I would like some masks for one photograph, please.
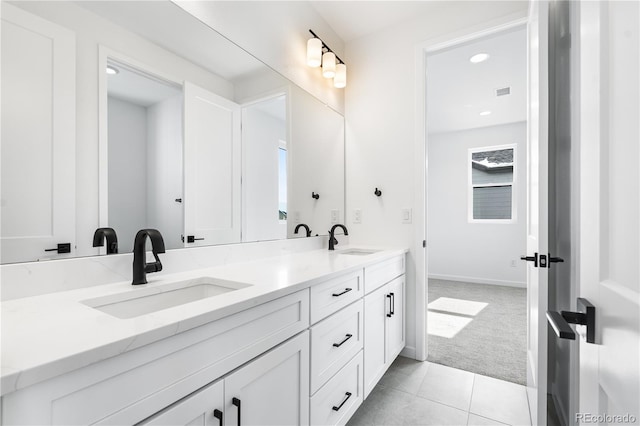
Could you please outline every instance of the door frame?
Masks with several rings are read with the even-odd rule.
[[[526,27],[528,20],[527,12],[512,14],[461,30],[438,37],[419,43],[415,47],[415,84],[414,151],[415,155],[414,176],[414,215],[416,216],[414,250],[418,254],[415,258],[416,270],[416,296],[415,300],[416,324],[415,348],[406,348],[402,354],[424,362],[428,355],[427,333],[428,275],[427,271],[428,263],[426,246],[423,248],[423,239],[428,245],[427,224],[427,212],[428,144],[428,130],[426,100],[427,95],[426,90],[427,57],[438,51],[519,27]]]

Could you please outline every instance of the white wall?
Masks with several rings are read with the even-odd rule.
[[[109,96],[108,102],[109,160],[109,225],[117,231],[120,252],[127,252],[132,251],[134,238],[137,231],[145,226],[147,219],[147,108]],[[84,242],[92,243],[92,235],[79,235],[78,246]]]
[[[424,203],[424,181],[416,176],[416,169],[421,163],[424,154],[422,150],[423,130],[418,127],[417,111],[423,95],[417,92],[418,47],[431,40],[459,37],[526,15],[527,2],[442,2],[441,12],[414,19],[348,43],[345,48],[350,80],[345,93],[346,100],[347,204],[347,220],[352,244],[378,244],[410,247],[407,262],[407,355],[411,355],[416,343],[416,275],[421,275],[415,266],[421,264],[424,254],[421,242],[426,237],[421,220]],[[413,224],[402,224],[401,213],[402,208],[413,208]],[[362,224],[353,224],[352,211],[357,208],[362,209]],[[375,187],[382,188],[383,197],[376,197],[373,193]]]
[[[280,224],[278,213],[278,179],[279,175],[278,160],[279,140],[286,140],[287,127],[285,122],[274,117],[260,110],[257,105],[243,107],[243,203],[243,241],[260,241],[286,238],[286,224]]]
[[[159,230],[163,236],[166,249],[180,248],[184,246],[181,239],[184,223],[184,214],[183,203],[179,203],[174,200],[183,198],[183,128],[182,124],[183,110],[182,94],[180,94],[148,107],[147,112],[147,200],[147,226]]]
[[[344,112],[344,89],[335,89],[332,85],[332,80],[323,78],[319,69],[309,68],[306,63],[306,44],[311,35],[307,30],[311,29],[321,38],[342,58],[349,64],[349,58],[344,55],[344,43],[308,2],[302,1],[194,1],[172,0],[177,4],[207,24],[311,94],[338,111]]]
[[[471,282],[525,287],[525,262],[520,261],[519,256],[526,252],[526,189],[523,184],[526,178],[526,122],[452,132],[428,134],[428,180],[427,196],[428,273],[430,278],[450,279]],[[516,207],[514,223],[470,223],[468,219],[469,167],[468,149],[516,143],[515,183],[513,189],[513,201]]]

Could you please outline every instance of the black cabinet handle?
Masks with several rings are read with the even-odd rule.
[[[346,398],[341,402],[339,406],[334,406],[331,408],[335,411],[339,411],[346,402],[350,397],[353,394],[349,392],[345,392]]]
[[[343,292],[339,293],[333,293],[332,296],[334,297],[338,297],[348,292],[352,291],[352,288],[345,288],[345,290]]]
[[[333,347],[339,347],[347,341],[352,337],[353,337],[352,334],[346,334],[346,336],[344,340],[343,340],[339,343],[333,343]]]
[[[232,404],[237,407],[238,411],[237,416],[237,426],[241,426],[241,400],[235,397],[233,397],[232,400]]]
[[[214,418],[215,418],[219,420],[219,426],[223,426],[223,414],[221,410],[217,409],[215,409],[213,413]]]
[[[387,298],[389,299],[389,313],[386,314],[387,317],[392,317],[392,308],[391,304],[392,304],[391,296],[392,298],[391,294],[387,294],[386,297]]]
[[[395,313],[395,296],[393,292],[391,294],[390,292],[391,298],[391,315],[393,316]]]

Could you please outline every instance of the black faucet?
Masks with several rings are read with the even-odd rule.
[[[165,246],[162,236],[158,230],[154,229],[144,229],[137,232],[134,242],[134,247],[133,251],[134,255],[133,266],[133,285],[143,284],[147,284],[146,273],[158,272],[162,270],[162,265],[157,253],[165,253]],[[152,251],[156,261],[152,263],[146,263],[146,239],[148,236],[151,241],[152,247]]]
[[[329,232],[329,245],[328,250],[334,250],[335,245],[339,244],[338,243],[337,239],[334,238],[335,229],[339,227],[343,229],[344,235],[348,235],[348,233],[347,229],[344,225],[340,224],[335,224],[331,229]]]
[[[94,232],[93,241],[93,247],[100,247],[104,246],[104,241],[106,238],[107,246],[107,254],[118,254],[118,244],[116,232],[113,228],[106,227],[104,228],[99,228]]]
[[[306,230],[306,237],[310,237],[311,235],[311,231],[308,225],[304,224],[305,223],[300,223],[295,227],[294,234],[298,234],[299,228],[304,227]]]

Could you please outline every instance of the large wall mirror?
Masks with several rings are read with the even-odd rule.
[[[118,253],[131,252],[135,232],[146,227],[160,229],[168,249],[290,238],[306,237],[306,229],[294,234],[297,224],[307,224],[313,235],[325,235],[333,223],[340,222],[344,215],[344,118],[170,1],[20,1],[2,3],[2,17],[1,264],[102,254],[116,251],[108,244],[94,248],[94,232],[99,228],[113,228],[118,238]]]

